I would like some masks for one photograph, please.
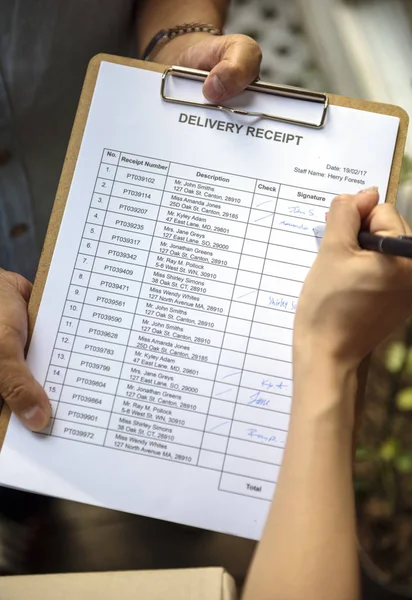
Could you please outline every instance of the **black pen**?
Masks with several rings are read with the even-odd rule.
[[[358,238],[359,246],[364,249],[382,253],[388,255],[410,258],[412,258],[412,236],[407,236],[389,237],[376,235],[366,231],[360,231]]]

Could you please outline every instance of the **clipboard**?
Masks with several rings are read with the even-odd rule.
[[[389,182],[386,203],[395,204],[400,177],[409,121],[407,112],[397,106],[306,90],[289,86],[281,86],[257,80],[248,86],[247,90],[280,96],[293,99],[318,103],[322,108],[321,119],[316,122],[293,121],[274,114],[256,113],[227,106],[189,102],[183,98],[169,97],[167,90],[168,78],[173,76],[190,78],[199,81],[204,81],[208,72],[180,67],[164,66],[155,63],[104,54],[99,54],[90,61],[86,75],[69,143],[49,224],[28,309],[29,321],[28,346],[30,342],[60,227],[72,180],[87,120],[101,63],[106,62],[162,73],[160,92],[163,101],[188,105],[206,107],[211,110],[228,111],[233,114],[250,116],[317,129],[327,126],[327,118],[329,106],[340,106],[368,112],[398,117],[400,122]],[[4,403],[0,413],[0,451],[4,441],[10,417],[10,411]],[[368,362],[366,360],[360,368],[359,375],[358,395],[362,398],[366,383]]]

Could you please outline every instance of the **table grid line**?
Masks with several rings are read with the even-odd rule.
[[[122,370],[121,368],[120,374],[117,385],[114,395],[112,413],[113,415],[113,410],[116,399],[117,393],[121,379],[122,371],[124,367],[125,361],[123,361]],[[127,342],[125,346],[126,350],[125,351],[125,356],[129,347],[130,339],[133,330],[130,326]],[[141,287],[140,285],[139,293],[136,304],[136,308],[134,314],[135,317],[137,309],[140,298]],[[150,244],[150,245],[146,262],[146,266],[149,259],[150,253],[150,249],[153,243],[153,237]],[[161,209],[164,190],[162,195],[157,214],[157,218]],[[145,265],[144,270],[142,277],[142,281],[144,281],[146,271],[146,267]],[[103,445],[105,445],[108,431],[110,431],[108,427],[104,440]],[[170,169],[170,162],[167,172],[168,173]],[[119,163],[120,161],[120,155],[119,153]],[[167,176],[166,178],[165,184],[166,186]],[[110,423],[111,416],[108,423]]]
[[[244,247],[245,239],[243,239],[242,247],[239,256],[238,267],[236,277],[234,282],[231,296],[229,305],[228,316],[226,317],[225,328],[223,332],[223,337],[226,334],[227,324],[230,317],[230,309],[232,305],[236,284],[237,277],[239,272],[239,267],[241,259],[243,247]],[[223,343],[220,349],[218,361],[214,379],[212,386],[209,403],[208,412],[209,413],[214,394],[216,383],[216,378],[218,370],[218,366],[221,366],[220,361],[223,350]],[[205,424],[203,435],[200,444],[199,454],[198,459],[199,463],[200,453],[202,450],[203,442],[206,431],[207,418]],[[251,208],[249,208],[249,218],[251,213]],[[256,188],[257,182],[255,179],[255,190]]]
[[[237,405],[238,398],[241,385],[241,380],[240,380],[235,402],[236,406],[233,413],[233,417],[230,422],[229,432],[224,457],[220,478],[219,483],[219,488],[220,490],[223,474],[225,472],[225,468],[227,457],[227,451],[228,449],[234,422]],[[246,348],[242,368],[242,372],[245,366],[246,360],[248,354],[248,349],[250,342],[250,337],[249,335]],[[276,214],[276,207],[278,202],[277,198],[273,212],[272,219],[272,224]],[[256,302],[251,320],[253,325],[255,312],[256,312],[257,302]],[[261,276],[260,277],[260,284],[261,283],[263,276],[264,263],[263,263]],[[278,190],[278,197],[282,186],[280,183]],[[266,250],[266,256],[268,251],[270,243],[268,242]]]
[[[247,472],[246,463],[238,462],[235,469],[230,469],[229,459],[279,466],[277,462],[261,460],[263,454],[256,450],[256,460],[243,454],[244,443],[253,448],[263,447],[283,451],[289,411],[291,376],[259,374],[252,364],[255,359],[272,361],[279,373],[291,364],[291,360],[276,358],[267,351],[250,353],[254,325],[275,327],[276,339],[262,339],[262,343],[275,344],[280,348],[291,348],[285,337],[293,330],[294,303],[299,296],[289,293],[302,283],[309,264],[298,264],[300,250],[311,261],[316,251],[304,249],[306,233],[276,226],[277,216],[315,224],[322,222],[296,214],[287,214],[288,203],[322,209],[328,205],[331,193],[168,161],[153,160],[165,165],[166,172],[148,171],[137,164],[143,157],[105,148],[102,154],[82,234],[46,376],[46,382],[56,386],[56,412],[49,435],[152,457],[142,451],[122,450],[114,445],[116,439],[138,439],[152,441],[169,449],[190,448],[191,452],[180,451],[181,458],[172,458],[177,462],[219,472],[218,490],[259,498],[259,492],[239,493],[240,488],[224,489],[232,485],[225,475],[240,479],[275,484],[274,480],[260,477],[264,471],[242,475],[242,469]],[[47,377],[62,333],[69,338],[68,353],[57,367],[62,370],[62,383],[49,381]],[[181,203],[201,202],[218,211],[218,215],[169,205],[174,194]],[[205,187],[213,188],[210,193],[224,195],[223,190],[242,193],[237,204],[203,196]],[[256,300],[251,303],[235,297],[237,287],[256,292]],[[224,385],[224,372],[219,369],[229,369],[236,379],[226,381],[231,396],[225,398],[217,386]],[[166,334],[167,324],[187,330],[188,340]],[[253,191],[226,186],[216,175],[221,173],[238,185],[254,186]],[[223,248],[204,245],[199,241],[211,234],[214,240],[228,240]],[[278,275],[281,265],[297,268],[291,275],[302,274],[302,280]],[[80,439],[82,431],[105,431],[102,444],[98,435],[94,440]],[[215,432],[210,419],[230,422],[229,431]],[[257,271],[242,266],[242,257],[263,261]],[[72,390],[80,390],[86,398],[100,400],[102,404],[71,402],[80,396]],[[75,333],[61,332],[64,320],[76,319]],[[214,284],[230,286],[225,298],[212,293]],[[260,424],[263,411],[269,412],[276,427]],[[258,389],[254,384],[260,376],[262,388],[254,402],[245,397]],[[197,248],[213,253],[207,263],[194,254]],[[274,303],[281,299],[287,308],[264,303],[265,294],[272,294]],[[174,397],[171,406],[157,401],[163,391]],[[276,243],[276,230],[290,237],[291,244]],[[288,190],[305,190],[301,198],[283,198]],[[284,248],[295,252],[296,260],[281,261]],[[196,184],[199,195],[184,193],[185,183]],[[256,196],[264,196],[271,205],[271,211],[256,203]],[[102,177],[103,165],[112,165],[113,178]],[[272,225],[251,221],[267,213]],[[120,211],[121,201],[143,212]],[[69,303],[82,307],[78,317],[71,314]],[[87,415],[87,411],[96,418],[91,422],[68,413]],[[203,179],[190,179],[196,168],[207,176]],[[133,170],[135,181],[143,173],[139,185],[125,180]],[[135,166],[121,163],[124,156],[135,157]],[[273,186],[277,196],[268,194],[269,189],[258,189],[260,184]],[[208,383],[209,394],[198,394],[202,382]],[[247,241],[267,246],[262,257],[259,245],[245,247]],[[102,193],[103,181],[110,181],[110,194]],[[240,216],[242,220],[221,216],[225,211]],[[236,440],[241,451],[231,450],[230,440]],[[249,276],[258,276],[259,285],[251,286]],[[237,339],[247,342],[244,351],[236,346]],[[176,175],[181,167],[187,167],[187,177]],[[139,436],[139,423],[146,423],[143,430],[146,435]],[[86,257],[88,268],[80,269],[82,257]],[[233,264],[218,264],[226,262],[225,256],[233,256]],[[228,275],[236,270],[234,282],[228,283]],[[225,334],[231,334],[229,347],[225,347]],[[96,206],[99,196],[104,199],[103,208]],[[232,307],[238,306],[239,316],[232,316]],[[63,430],[56,422],[74,425]],[[251,318],[246,317],[245,306],[250,306]],[[249,422],[238,418],[247,416],[256,415]],[[310,203],[311,196],[319,198],[319,204]],[[92,246],[90,254],[83,251],[88,243]],[[131,226],[140,221],[143,231]],[[239,227],[246,230],[244,235],[236,235]],[[75,299],[76,288],[80,292],[81,302]],[[116,266],[120,269],[112,276],[110,269]],[[105,215],[101,223],[93,215]],[[201,308],[207,303],[217,310]],[[125,226],[115,226],[120,217]],[[129,262],[132,254],[136,254],[136,262]],[[260,229],[265,240],[257,239]],[[70,384],[78,381],[83,383],[82,387]],[[171,461],[160,454],[155,458]],[[124,185],[124,196],[117,195]],[[246,284],[239,283],[241,273]],[[125,298],[121,306],[116,298]],[[300,247],[292,241],[301,239]],[[246,439],[246,425],[251,433]],[[210,436],[210,442],[204,443],[206,435]],[[266,276],[267,287],[261,288]],[[172,191],[177,185],[183,191]],[[279,286],[289,292],[278,292]],[[106,330],[108,336],[97,336]],[[200,276],[198,272],[216,276]],[[189,305],[183,304],[185,294]],[[147,447],[136,442],[139,449]],[[268,310],[277,316],[270,318]],[[208,338],[211,344],[199,340]],[[115,165],[109,156],[116,157]],[[153,187],[145,185],[153,180]],[[215,223],[218,231],[211,231]],[[262,365],[269,370],[268,362]],[[234,423],[240,426],[235,432]],[[261,494],[268,494],[267,487]],[[231,417],[223,417],[226,411]]]
[[[52,364],[52,360],[54,353],[56,349],[56,342],[59,335],[62,321],[65,316],[63,312],[59,321],[59,326],[55,338],[47,371],[46,376],[43,387],[45,387],[47,383],[48,379],[47,379],[50,367]],[[78,256],[83,239],[83,235],[85,231],[87,224],[87,218],[83,227],[77,252]],[[65,306],[68,300],[69,291],[71,286],[71,282],[73,275],[75,269],[73,268],[66,294],[64,305]],[[100,165],[95,179],[93,187],[93,191],[91,197],[93,198],[95,191],[97,183]],[[52,435],[54,424],[54,420],[52,420],[50,431],[50,435]],[[100,164],[104,155],[104,151],[103,149],[100,160]],[[91,204],[92,199],[89,203]]]

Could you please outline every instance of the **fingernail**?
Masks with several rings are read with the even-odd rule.
[[[34,431],[40,431],[45,428],[48,424],[49,420],[46,414],[42,408],[38,406],[34,406],[21,413],[21,419],[27,427]]]
[[[361,194],[370,193],[375,192],[375,193],[379,191],[378,187],[376,186],[372,186],[372,187],[362,190],[357,193]]]
[[[209,94],[209,99],[215,102],[216,102],[222,97],[225,92],[225,89],[223,85],[217,75],[212,75],[210,79],[211,84],[210,89],[211,87],[211,94]]]

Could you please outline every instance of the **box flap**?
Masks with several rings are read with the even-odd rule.
[[[6,577],[1,578],[1,597],[5,600],[58,600],[90,600],[96,598],[100,600],[135,600],[139,599],[150,600],[236,600],[235,586],[232,578],[221,568],[172,570],[67,574]]]

